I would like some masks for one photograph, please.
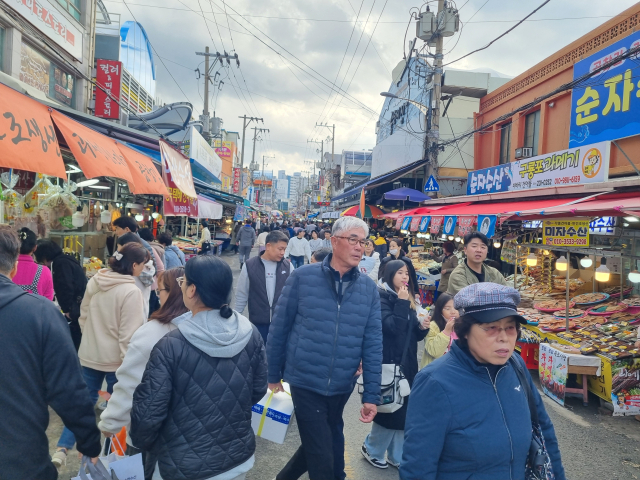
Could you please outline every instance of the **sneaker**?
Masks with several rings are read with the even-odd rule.
[[[361,448],[361,452],[364,458],[373,466],[377,468],[384,469],[388,468],[388,463],[385,461],[381,461],[370,456],[370,455],[367,450],[365,445],[363,444]]]
[[[107,406],[107,401],[106,401],[99,403],[97,406],[98,409],[102,411],[106,410]]]
[[[57,469],[59,469],[64,465],[66,465],[67,451],[66,449],[60,449],[55,452],[52,457],[52,462]]]
[[[398,469],[399,469],[400,465],[398,462],[397,464],[393,462],[388,459],[387,460],[387,464],[392,466]]]

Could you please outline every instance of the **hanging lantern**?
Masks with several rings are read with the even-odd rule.
[[[588,268],[592,266],[593,264],[593,260],[589,257],[585,257],[580,260],[581,267]]]
[[[632,283],[640,283],[640,273],[638,270],[634,270],[630,272],[628,277],[629,279]]]
[[[557,259],[556,264],[556,269],[559,271],[566,271],[568,267],[568,263],[565,257],[563,256],[562,256]]]
[[[72,216],[72,223],[73,227],[78,228],[83,226],[85,222],[84,220],[84,216],[81,211],[76,211]]]
[[[535,267],[537,264],[537,256],[533,253],[531,253],[527,256],[526,261],[527,266],[531,267]]]
[[[601,264],[601,266],[596,269],[595,274],[595,280],[599,282],[608,282],[610,278],[610,271],[606,265],[605,264]]]

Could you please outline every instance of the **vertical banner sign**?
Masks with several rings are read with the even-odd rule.
[[[403,219],[402,226],[401,230],[409,230],[411,224],[412,218],[413,217],[406,217]]]
[[[423,216],[420,222],[419,230],[421,233],[425,233],[427,231],[430,221],[431,217],[429,216]]]
[[[400,230],[402,225],[403,219],[402,217],[398,217],[396,223],[395,228],[396,230]]]
[[[491,238],[495,235],[495,231],[497,216],[493,215],[478,215],[477,221],[478,223],[478,231],[483,234],[489,238]]]
[[[444,229],[443,233],[447,235],[454,235],[456,225],[457,217],[455,216],[445,216],[444,225]]]
[[[472,216],[465,216],[463,217],[458,217],[458,235],[463,237],[471,233],[476,218]]]
[[[241,169],[238,167],[234,167],[233,170],[233,191],[234,195],[239,193],[240,179]]]
[[[430,234],[435,235],[439,234],[441,226],[442,226],[444,218],[443,216],[432,216],[431,219]]]
[[[549,344],[541,343],[539,354],[539,374],[540,380],[544,393],[561,405],[564,406],[565,393],[566,383],[568,375],[568,355],[553,348]]]
[[[414,232],[419,230],[418,229],[422,219],[420,218],[422,217],[412,217],[412,220],[410,226],[410,231]]]
[[[580,220],[566,219],[559,219],[557,220],[544,220],[543,225],[543,244],[551,246],[589,246],[589,219]]]
[[[196,198],[197,194],[195,190],[191,169],[190,160],[179,152],[175,150],[164,141],[160,140],[160,146],[161,156],[164,163],[163,167],[168,168],[171,173],[171,178],[176,185],[183,193],[192,198]]]
[[[164,210],[164,216],[185,216],[194,218],[198,218],[198,202],[197,197],[189,197],[182,192],[177,186],[170,171],[165,168],[164,171],[164,179],[167,186],[167,193],[164,198],[163,206]]]
[[[122,63],[117,61],[97,59],[96,75],[95,114],[96,117],[111,119],[120,119],[120,107],[118,103],[121,97],[121,85]]]

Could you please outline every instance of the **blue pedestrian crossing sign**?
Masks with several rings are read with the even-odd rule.
[[[425,185],[424,191],[427,192],[439,192],[440,188],[438,183],[436,180],[433,175],[431,175]]]

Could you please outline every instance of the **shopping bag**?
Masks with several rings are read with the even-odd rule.
[[[94,466],[91,461],[91,457],[83,456],[80,469],[77,477],[72,478],[71,480],[119,480],[119,479],[114,472],[109,472],[102,462],[98,461]]]
[[[117,451],[127,451],[123,447],[117,435],[114,435],[111,439],[112,450],[116,450],[111,454],[116,456],[109,462],[107,466],[111,473],[111,475],[115,475],[119,480],[144,480],[144,469],[141,453],[131,456],[123,456],[117,455]]]

